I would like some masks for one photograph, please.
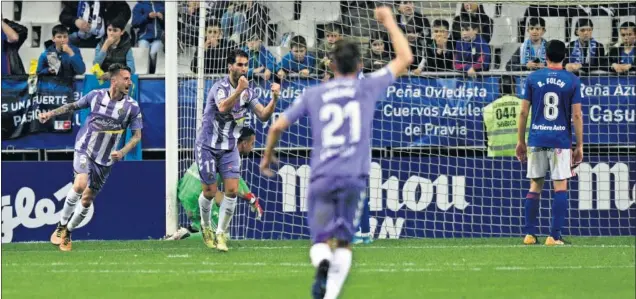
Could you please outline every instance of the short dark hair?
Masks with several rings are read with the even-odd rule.
[[[297,35],[292,38],[290,42],[290,48],[295,48],[293,47],[302,48],[307,48],[307,44],[306,40],[303,36]]]
[[[448,21],[443,19],[437,19],[433,21],[432,27],[444,27],[448,30],[450,29],[450,25]]]
[[[256,134],[254,130],[252,128],[248,127],[243,127],[240,132],[240,137],[239,135],[238,141],[239,143],[243,141],[248,140],[251,136],[255,136]]]
[[[532,26],[534,27],[539,26],[545,28],[545,21],[543,18],[539,17],[533,17],[529,19],[528,25],[529,27]]]
[[[620,26],[620,29],[627,29],[631,28],[636,34],[636,23],[629,21],[625,21],[627,22],[623,22]]]
[[[108,73],[110,73],[111,77],[117,75],[123,70],[125,70],[129,72],[130,73],[132,73],[131,68],[126,65],[118,63],[113,63],[115,64],[111,64],[108,68]]]
[[[566,47],[565,43],[559,40],[555,39],[554,40],[550,40],[546,45],[546,58],[551,62],[556,63],[560,63],[565,59],[566,53]]]
[[[342,30],[340,26],[339,25],[334,23],[329,23],[331,24],[327,24],[324,29],[324,32],[327,33],[336,32],[334,33],[342,34]]]
[[[113,21],[109,23],[107,27],[110,26],[114,27],[112,28],[117,28],[123,31],[124,31],[127,23],[127,21],[120,17],[116,17],[116,18],[112,20]]]
[[[479,18],[474,18],[469,16],[465,16],[460,19],[460,28],[464,29],[465,28],[470,28],[478,30],[480,30]]]
[[[236,63],[236,59],[239,57],[243,57],[249,59],[249,55],[244,51],[240,49],[235,49],[231,51],[227,57],[227,62],[228,64],[232,64]]]
[[[594,26],[592,20],[587,18],[581,18],[577,20],[575,27],[575,35],[579,36],[577,31],[582,27],[589,27],[594,28]]]
[[[69,31],[67,27],[61,24],[57,24],[59,25],[55,25],[52,29],[52,36],[55,37],[55,35],[60,34],[68,34]]]
[[[335,43],[332,52],[332,56],[335,62],[338,72],[344,75],[352,74],[356,72],[361,58],[361,53],[359,43],[353,41],[345,40],[340,40]]]

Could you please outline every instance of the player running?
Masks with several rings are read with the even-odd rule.
[[[396,53],[396,58],[390,62],[388,66],[372,74],[367,79],[357,80],[360,58],[360,50],[357,43],[348,41],[338,41],[332,50],[336,69],[334,80],[307,89],[281,117],[273,124],[268,133],[265,153],[260,167],[264,174],[270,176],[275,174],[268,168],[273,160],[273,149],[283,131],[305,114],[309,115],[312,128],[313,149],[311,155],[311,174],[308,194],[309,204],[308,221],[313,245],[310,250],[311,262],[317,270],[312,292],[314,298],[337,298],[348,274],[352,260],[350,243],[358,223],[359,213],[362,206],[370,169],[370,148],[371,130],[376,102],[384,97],[386,90],[395,80],[396,74],[403,72],[412,61],[413,57],[407,40],[399,28],[389,8],[381,7],[375,10],[376,19],[385,26],[391,37]],[[336,238],[336,248],[332,251],[327,242],[332,238]]]
[[[573,74],[563,69],[562,64],[566,54],[566,47],[564,43],[558,40],[551,40],[546,46],[547,68],[535,71],[527,77],[525,85],[525,99],[522,104],[518,125],[518,143],[516,149],[516,156],[522,162],[528,160],[527,177],[531,179],[531,185],[525,201],[525,234],[524,244],[529,245],[538,243],[537,231],[540,195],[543,187],[546,171],[550,171],[554,189],[554,201],[552,205],[552,222],[549,237],[545,240],[545,245],[564,245],[561,233],[568,207],[567,181],[572,175],[572,160],[576,166],[583,160],[583,126],[581,104],[580,79]],[[524,140],[529,107],[533,106],[530,132],[528,138],[528,148]],[[576,146],[574,152],[571,152],[571,123],[573,123],[576,137]]]
[[[105,183],[110,173],[112,165],[123,158],[127,153],[135,147],[142,137],[141,130],[143,125],[141,112],[138,103],[127,95],[132,84],[130,67],[120,64],[113,64],[109,68],[111,87],[104,89],[94,90],[75,102],[67,104],[54,110],[39,114],[39,120],[43,123],[55,116],[90,107],[90,114],[82,126],[76,137],[73,166],[75,175],[73,186],[68,193],[61,214],[61,219],[56,229],[50,237],[51,244],[58,245],[60,250],[69,252],[72,248],[71,232],[81,223],[88,213],[93,201]],[[120,140],[125,132],[128,127],[134,132],[133,136],[122,149],[116,150]],[[74,213],[75,206],[81,197],[81,206],[78,212]]]
[[[256,93],[249,87],[249,83],[245,75],[248,69],[248,54],[243,51],[237,49],[228,54],[228,65],[229,75],[215,83],[209,91],[201,128],[197,133],[195,152],[195,157],[199,170],[199,174],[202,185],[202,191],[198,199],[201,216],[202,235],[205,245],[210,248],[216,248],[220,251],[228,252],[226,231],[233,215],[237,202],[238,185],[240,173],[240,160],[237,142],[239,136],[249,109],[263,122],[268,121],[273,113],[280,93],[280,85],[272,84],[272,99],[266,107],[259,103]],[[216,176],[217,171],[221,175],[225,189],[224,197],[220,207],[218,226],[215,233],[211,228],[210,219],[211,202],[214,198],[217,191]]]

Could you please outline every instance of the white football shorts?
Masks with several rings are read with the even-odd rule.
[[[544,177],[549,170],[552,180],[564,180],[572,177],[571,160],[571,150],[569,149],[541,148],[543,147],[528,147],[528,157],[527,164],[528,162],[527,178],[535,179]]]

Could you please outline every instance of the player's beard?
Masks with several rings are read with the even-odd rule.
[[[237,83],[238,85],[238,81],[243,74],[239,71],[233,71],[231,74],[232,81],[236,87]]]

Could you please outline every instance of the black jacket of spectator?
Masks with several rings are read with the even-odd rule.
[[[122,19],[124,23],[128,23],[131,17],[131,9],[127,2],[123,1],[100,1],[100,15],[104,20],[105,30],[108,25],[116,18]],[[69,34],[75,33],[79,30],[75,24],[75,22],[78,18],[78,9],[79,1],[63,1],[63,10],[59,17],[60,23],[69,28]],[[100,40],[96,38],[92,39],[83,40],[77,47],[88,47],[93,48],[98,44]]]
[[[206,49],[204,56],[204,74],[225,74],[228,72],[227,57],[230,51],[234,50],[237,46],[233,41],[223,38],[219,40],[217,47],[211,48]],[[192,72],[197,73],[198,61],[197,57],[198,55],[198,49],[191,62],[191,68]]]
[[[375,53],[369,49],[369,50],[363,57],[363,63],[364,67],[363,72],[366,73],[370,73],[379,70],[390,62],[392,58],[390,54],[386,50],[380,55]]]
[[[428,19],[418,12],[414,12],[413,17],[404,24],[403,20],[404,16],[400,14],[395,17],[397,17],[397,21],[402,31],[406,33],[406,26],[415,26],[416,30],[420,33],[420,37],[427,38],[430,36],[430,24]]]
[[[453,43],[447,40],[445,52],[438,53],[435,46],[435,42],[433,39],[427,47],[426,52],[426,64],[424,70],[430,72],[434,72],[453,71],[454,69],[453,55],[454,47]]]
[[[127,59],[126,59],[128,51],[131,49],[133,44],[130,35],[126,31],[121,37],[120,42],[118,43],[116,48],[110,48],[107,52],[106,57],[100,66],[102,70],[108,70],[109,66],[116,63],[127,65]],[[103,45],[107,37],[106,36],[98,43],[99,49]]]
[[[623,64],[621,61],[621,57],[624,51],[624,47],[621,45],[622,46],[614,47],[610,48],[609,55],[607,58],[607,70],[612,72],[616,71],[612,68],[612,64]],[[630,69],[629,68],[629,72],[633,72],[636,71],[636,67],[634,63],[632,63],[632,65]],[[636,62],[636,58],[633,58],[635,62]]]
[[[452,30],[452,41],[461,41],[461,21],[463,17],[465,19],[470,18],[474,22],[480,23],[480,33],[485,42],[488,43],[490,42],[492,33],[493,21],[489,16],[485,14],[483,6],[480,4],[477,12],[473,14],[469,14],[465,9],[463,5],[462,6],[460,14],[453,19]]]
[[[585,72],[589,74],[590,72],[598,70],[605,69],[606,59],[605,46],[601,43],[597,41],[597,49],[595,55],[592,55],[588,63],[582,62],[582,66],[580,70]],[[563,64],[564,68],[568,63],[577,63],[572,59],[572,54],[575,47],[576,40],[569,42],[568,49],[568,54]],[[580,49],[584,56],[588,52],[589,42],[588,43],[588,47],[584,46]]]
[[[19,54],[19,50],[22,44],[26,41],[28,33],[28,28],[20,24],[7,19],[2,20],[13,29],[17,33],[19,37],[17,42],[12,43],[8,43],[1,45],[7,49],[3,49],[6,53],[10,66],[9,68],[11,75],[22,75],[26,74],[23,63]]]

